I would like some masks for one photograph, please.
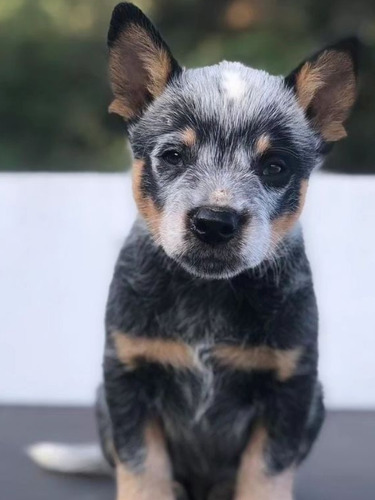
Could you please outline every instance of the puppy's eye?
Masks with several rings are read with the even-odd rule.
[[[280,187],[288,183],[290,177],[290,173],[287,165],[282,159],[276,158],[271,158],[262,163],[260,167],[260,175],[263,182],[271,186]]]
[[[267,177],[272,176],[278,175],[279,174],[283,171],[283,167],[281,164],[275,163],[269,163],[271,164],[267,165],[263,168],[262,175]]]
[[[182,156],[180,152],[176,150],[170,149],[172,150],[168,150],[163,153],[162,152],[161,158],[167,163],[171,165],[175,165],[176,166],[182,164]]]

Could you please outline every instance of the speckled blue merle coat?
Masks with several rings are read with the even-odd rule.
[[[294,470],[308,453],[320,429],[324,414],[321,389],[317,376],[317,310],[310,270],[298,221],[312,170],[321,164],[330,146],[345,135],[344,123],[355,100],[357,40],[349,39],[328,47],[306,61],[285,79],[229,61],[198,69],[182,69],[148,19],[132,4],[120,4],[114,11],[109,32],[110,75],[114,98],[109,110],[124,117],[134,156],[133,184],[139,215],[120,253],[109,294],[106,318],[106,344],[104,358],[104,386],[99,393],[98,410],[103,450],[116,469],[118,500],[178,499],[292,500]]]

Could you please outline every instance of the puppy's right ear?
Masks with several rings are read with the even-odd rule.
[[[120,115],[127,121],[138,118],[152,101],[162,93],[171,79],[181,72],[181,68],[173,57],[168,47],[147,17],[135,6],[129,3],[120,3],[113,11],[108,34],[109,58],[109,71],[112,90],[114,95],[114,99],[110,106],[109,111]]]

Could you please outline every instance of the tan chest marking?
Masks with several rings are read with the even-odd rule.
[[[218,363],[229,368],[246,371],[274,371],[279,381],[286,381],[294,375],[302,352],[302,348],[297,348],[285,350],[276,349],[266,346],[248,347],[219,345],[214,348],[213,355]]]
[[[200,345],[193,347],[181,341],[164,339],[154,339],[143,337],[134,337],[117,331],[112,333],[118,359],[131,370],[135,369],[143,362],[156,363],[178,369],[198,370],[203,372],[207,371],[206,362],[202,361],[200,354]],[[214,345],[210,350],[210,355],[206,356],[206,360],[212,359],[222,366],[227,368],[245,371],[274,371],[279,381],[286,381],[295,374],[302,352],[302,348],[297,348],[285,350],[277,349],[266,346],[249,347],[222,345]]]
[[[204,359],[207,352],[206,344],[199,344],[192,346],[180,341],[161,339],[151,339],[143,337],[132,337],[120,332],[114,332],[113,335],[117,357],[125,365],[128,370],[135,370],[143,363],[156,363],[163,366],[181,370],[192,370],[200,376],[200,396],[195,409],[195,420],[199,420],[203,416],[210,405],[214,397],[214,376],[212,367],[212,363]]]
[[[191,369],[195,367],[196,363],[193,349],[185,343],[180,341],[161,339],[152,339],[144,337],[133,337],[120,332],[114,332],[113,336],[117,355],[119,360],[131,369],[136,369],[140,363],[145,362],[157,363],[179,369]]]

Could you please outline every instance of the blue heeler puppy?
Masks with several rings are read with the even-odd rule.
[[[356,98],[358,40],[346,39],[321,51],[303,63],[285,79],[230,61],[194,70],[181,67],[151,22],[133,4],[123,3],[114,9],[108,36],[110,77],[114,98],[109,110],[124,117],[134,157],[133,187],[139,215],[121,251],[110,289],[106,318],[106,343],[104,357],[104,385],[99,391],[97,411],[104,455],[116,471],[118,500],[230,499],[237,500],[292,500],[294,471],[306,456],[318,434],[324,415],[321,387],[317,377],[317,310],[309,264],[305,252],[299,220],[311,172],[321,164],[332,144],[346,136],[344,124]],[[34,455],[46,466],[67,470],[88,470],[84,451],[69,465],[62,463],[59,449],[34,448]]]

